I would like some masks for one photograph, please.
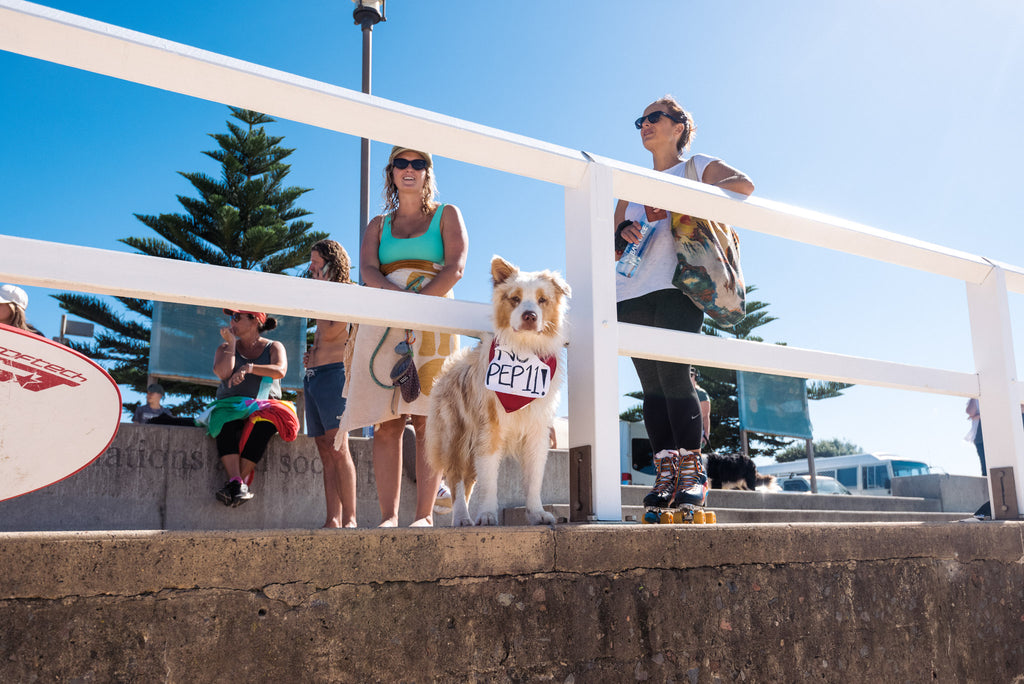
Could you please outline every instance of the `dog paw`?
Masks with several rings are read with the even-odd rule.
[[[453,518],[453,527],[462,527],[473,526],[474,524],[471,518],[467,517],[462,517],[461,516]]]
[[[553,525],[556,523],[556,519],[554,515],[543,509],[536,511],[528,511],[527,516],[529,523],[533,525]]]
[[[476,524],[482,526],[498,526],[498,517],[496,511],[482,511],[477,517]]]

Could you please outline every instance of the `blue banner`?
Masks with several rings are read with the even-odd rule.
[[[768,375],[759,373],[737,371],[737,382],[740,426],[743,430],[812,440],[812,429],[809,414],[805,379]]]

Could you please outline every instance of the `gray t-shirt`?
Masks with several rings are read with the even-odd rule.
[[[148,404],[143,404],[136,408],[133,418],[133,423],[147,423],[159,416],[163,415],[172,416],[171,412],[166,407],[161,407],[158,409],[154,409],[148,406]]]
[[[280,399],[282,395],[279,380],[253,374],[247,374],[242,382],[232,387],[227,387],[227,381],[222,381],[218,387],[216,395],[217,399],[228,397],[237,397],[260,398],[260,391],[263,384],[269,385],[269,399]],[[250,363],[257,365],[266,365],[271,363],[271,348],[273,343],[269,342],[258,357],[254,359],[247,359],[236,350],[232,372],[236,372],[240,368]]]

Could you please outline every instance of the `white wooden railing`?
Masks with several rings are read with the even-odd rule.
[[[1024,270],[884,231],[759,198],[744,199],[712,187],[337,87],[22,1],[0,0],[0,49],[194,97],[245,108],[347,134],[430,151],[435,154],[564,186],[568,279],[573,287],[569,380],[569,447],[591,445],[594,517],[599,520],[621,520],[617,420],[618,396],[616,358],[618,354],[982,399],[985,407],[986,458],[990,468],[1013,467],[1016,500],[1024,503],[1024,442],[1007,292],[1024,293]],[[612,253],[613,197],[728,222],[771,235],[949,277],[966,284],[976,373],[963,373],[811,350],[690,334],[616,323]],[[474,336],[489,326],[487,304],[409,297],[403,294],[0,235],[0,280],[36,286],[220,307],[232,306],[292,315],[431,329]]]

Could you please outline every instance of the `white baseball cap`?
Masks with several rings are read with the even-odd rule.
[[[8,284],[0,285],[0,304],[7,303],[12,303],[19,307],[23,310],[27,309],[28,303],[28,295],[23,289],[17,286]]]

